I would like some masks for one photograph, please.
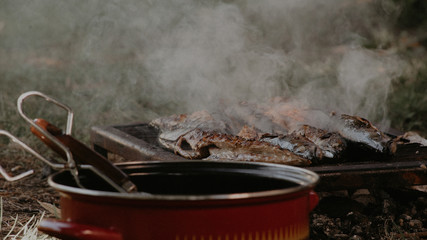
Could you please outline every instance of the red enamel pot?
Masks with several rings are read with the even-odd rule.
[[[318,204],[318,198],[313,189],[319,178],[314,172],[301,168],[283,165],[260,163],[207,161],[185,161],[181,162],[137,162],[116,165],[126,173],[142,192],[134,193],[117,193],[96,175],[87,170],[80,171],[80,185],[77,185],[73,176],[68,170],[51,175],[48,183],[60,193],[61,219],[45,219],[40,223],[39,230],[61,239],[79,239],[96,240],[100,239],[189,240],[211,240],[302,239],[309,239],[309,213]]]

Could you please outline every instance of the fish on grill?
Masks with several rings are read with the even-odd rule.
[[[347,144],[345,139],[335,132],[330,132],[307,125],[303,125],[291,133],[286,135],[273,136],[269,134],[262,135],[261,141],[265,141],[291,151],[316,163],[324,161],[326,159],[339,159],[345,150]]]
[[[307,125],[304,125],[299,128],[293,132],[293,134],[302,136],[313,142],[321,151],[324,158],[335,159],[339,159],[343,154],[347,146],[347,142],[344,137],[337,132],[330,132],[322,129]]]
[[[402,147],[402,146],[406,146],[411,145],[415,147],[415,155],[420,149],[424,149],[427,148],[427,139],[423,138],[419,134],[415,132],[410,131],[396,137],[388,142],[388,148],[389,152],[393,155],[397,153],[398,149]]]
[[[192,152],[184,145],[181,151],[181,148],[177,149],[176,145],[180,143],[182,136],[189,134],[192,130],[197,129],[203,129],[206,131],[212,131],[220,133],[227,133],[227,127],[224,122],[216,120],[213,116],[206,111],[198,111],[188,115],[186,114],[174,115],[158,118],[150,122],[150,125],[154,126],[160,130],[158,141],[164,146],[169,149],[171,149],[178,153],[188,149],[189,154],[188,158],[201,158],[198,154]]]
[[[253,139],[246,139],[241,137],[228,134],[203,131],[203,130],[196,128],[181,135],[175,142],[171,141],[166,141],[160,136],[159,141],[166,147],[172,150],[176,153],[188,159],[198,159],[207,158],[213,160],[239,160],[264,162],[279,163],[291,165],[309,165],[311,162],[307,159],[299,156],[290,151],[271,144]]]
[[[285,135],[273,136],[266,133],[260,140],[280,147],[280,148],[289,150],[295,154],[307,159],[311,161],[321,159],[323,158],[323,154],[321,150],[312,142],[305,137],[291,134],[292,135]]]
[[[188,115],[184,114],[171,116],[153,120],[150,124],[160,129],[159,141],[163,146],[188,159],[200,159],[207,158],[213,160],[240,160],[279,163],[291,165],[308,165],[311,163],[309,159],[304,158],[288,150],[264,141],[259,141],[256,130],[252,129],[253,138],[248,135],[244,136],[244,128],[249,131],[250,127],[244,126],[241,130],[241,136],[230,134],[230,129],[223,121],[215,119],[212,115],[205,111],[201,111]]]
[[[264,162],[277,163],[302,166],[303,165],[310,165],[311,161],[305,158],[301,157],[286,149],[261,141],[253,139],[245,139],[238,136],[227,134],[219,134],[210,132],[206,132],[196,129],[187,134],[182,136],[178,144],[182,146],[183,141],[187,142],[193,150],[197,150],[200,152],[200,156],[212,160],[226,160],[249,161]]]
[[[155,126],[163,132],[169,132],[173,131],[184,132],[187,130],[198,128],[208,130],[213,130],[218,132],[225,133],[230,131],[225,123],[225,122],[215,119],[213,115],[206,111],[197,111],[189,115],[185,114],[173,115],[165,117],[161,117],[153,120],[149,123],[153,126]]]
[[[339,162],[350,144],[382,153],[386,152],[391,138],[384,134],[370,122],[364,118],[344,114],[340,115],[334,114],[330,115],[316,111],[311,111],[307,108],[300,111],[292,106],[288,106],[284,100],[280,98],[266,104],[240,103],[236,105],[227,107],[223,114],[212,114],[206,111],[200,111],[189,114],[174,115],[153,120],[150,124],[158,128],[160,133],[158,139],[161,145],[188,159],[240,160],[281,163],[291,165],[308,165],[312,163],[320,163],[331,160]],[[306,123],[311,121],[310,116],[318,117],[322,121],[324,126],[334,126],[327,129],[315,127]]]
[[[357,116],[353,116],[342,114],[340,117],[338,124],[338,130],[339,134],[349,141],[362,145],[378,152],[386,152],[387,142],[392,139],[386,135],[373,125],[372,123],[365,119]]]

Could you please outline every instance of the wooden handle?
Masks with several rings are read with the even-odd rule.
[[[113,230],[108,229],[85,224],[80,224],[61,220],[55,219],[50,219],[48,218],[41,221],[38,227],[39,230],[50,235],[61,239],[84,240],[123,240],[122,234]]]
[[[73,156],[73,157],[77,164],[87,164],[91,165],[107,176],[114,182],[125,189],[128,192],[133,192],[137,190],[135,185],[130,180],[127,174],[126,174],[104,157],[98,153],[91,149],[81,142],[75,139],[71,136],[63,133],[61,129],[43,119],[35,119],[34,122],[39,126],[46,130],[67,147],[68,147]],[[31,132],[43,141],[48,146],[66,160],[66,154],[60,147],[39,131],[35,127],[31,127]]]
[[[67,158],[65,153],[61,148],[33,126],[31,126],[31,132],[36,136],[50,148],[57,153],[63,158],[67,160]],[[57,138],[64,135],[62,130],[54,125],[49,123],[48,121],[41,119],[35,119],[34,122],[35,123],[42,128]],[[77,159],[73,159],[78,163],[83,165],[83,162],[81,162]]]

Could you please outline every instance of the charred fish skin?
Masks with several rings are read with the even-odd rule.
[[[273,145],[276,145],[284,149],[286,149],[300,156],[308,159],[315,163],[320,163],[326,161],[339,159],[343,154],[347,146],[345,139],[335,132],[330,132],[307,125],[304,125],[290,134],[286,135],[273,136],[266,134],[259,140],[268,142]]]
[[[316,145],[322,151],[324,158],[333,159],[339,159],[344,153],[347,147],[347,142],[339,133],[335,132],[331,132],[318,128],[308,125],[303,125],[298,129],[293,132],[293,134],[301,135],[305,137]]]
[[[197,111],[189,115],[185,114],[173,115],[166,117],[162,117],[155,119],[150,122],[150,125],[155,127],[162,132],[181,131],[189,131],[198,128],[202,129],[209,130],[226,133],[228,128],[225,122],[214,118],[215,117],[208,112],[203,110],[201,111]]]
[[[383,133],[370,122],[367,120],[361,117],[342,114],[339,120],[340,120],[338,130],[341,136],[350,141],[361,144],[369,148],[381,153],[385,152],[387,147],[387,143],[391,138],[387,136]]]
[[[302,136],[300,136],[293,134],[288,135],[281,135],[273,137],[267,135],[263,136],[260,140],[287,150],[297,155],[312,161],[317,161],[323,159],[323,154],[320,150],[319,152],[317,147],[314,143],[307,139]]]
[[[282,164],[294,166],[307,166],[311,165],[311,161],[307,159],[294,155],[290,154],[286,154],[286,152],[280,151],[280,154],[276,154],[272,152],[268,154],[264,153],[261,153],[257,151],[247,151],[244,149],[237,149],[229,148],[231,149],[225,148],[220,150],[219,148],[210,148],[210,156],[204,160],[219,161],[217,160],[225,161],[229,160],[236,161],[259,162]]]
[[[246,139],[241,137],[228,134],[210,132],[199,129],[194,129],[182,135],[176,142],[170,141],[163,142],[165,147],[186,158],[191,159],[224,160],[249,161],[277,163],[300,166],[306,166],[311,164],[311,161],[285,149],[282,149],[277,146],[261,141],[254,139]]]
[[[250,139],[250,140],[231,135],[224,134],[212,135],[210,143],[213,145],[209,148],[210,156],[206,159],[213,160],[226,160],[249,161],[264,162],[284,164],[298,166],[307,166],[311,164],[310,160],[302,157],[290,151],[271,144],[267,142]]]
[[[244,126],[243,126],[237,135],[238,136],[244,139],[251,139],[256,140],[260,138],[260,135],[262,135],[259,130],[255,129],[255,127],[246,125]]]
[[[282,98],[278,98],[266,104],[242,102],[237,105],[228,106],[222,114],[199,111],[188,114],[182,114],[163,117],[154,120],[149,124],[159,130],[158,141],[164,147],[188,159],[220,159],[258,161],[263,162],[267,161],[293,165],[307,165],[313,163],[320,163],[338,160],[343,160],[343,155],[355,149],[365,151],[370,153],[375,152],[381,154],[388,152],[391,147],[396,145],[390,144],[390,138],[384,134],[366,119],[357,116],[333,114],[329,115],[318,110],[311,110],[301,105],[296,105]]]
[[[197,147],[198,140],[203,138],[204,134],[209,131],[223,133],[228,132],[228,126],[222,121],[215,119],[211,114],[206,111],[197,111],[189,115],[185,114],[174,115],[158,118],[151,121],[149,124],[159,130],[158,142],[164,147],[171,150],[175,153],[189,159],[199,159],[208,156],[207,149]],[[206,130],[204,132],[199,129],[201,129]]]
[[[427,139],[424,138],[417,133],[417,132],[410,131],[402,134],[396,137],[395,137],[387,143],[388,151],[391,155],[395,155],[398,153],[398,149],[402,146],[407,146],[409,145],[416,146],[416,148],[426,148],[427,146]]]
[[[153,120],[150,124],[160,130],[158,139],[160,144],[164,147],[171,150],[175,153],[189,159],[211,159],[233,160],[248,161],[271,162],[292,165],[309,165],[311,161],[296,154],[286,149],[282,149],[266,142],[259,141],[258,133],[262,131],[254,126],[244,125],[239,133],[242,136],[236,136],[229,133],[230,128],[224,121],[215,119],[212,115],[205,111],[199,111],[189,115],[183,114],[166,117]],[[263,121],[256,113],[249,122],[262,126],[270,124]],[[247,108],[245,111],[254,112],[255,110]],[[302,151],[301,147],[297,148]],[[246,122],[238,122],[240,124]]]
[[[199,159],[204,158],[209,156],[209,152],[206,147],[209,147],[210,143],[207,140],[212,133],[196,128],[194,129],[186,129],[182,131],[177,131],[165,132],[159,135],[158,139],[160,144],[164,147],[171,150],[176,154],[189,159]]]

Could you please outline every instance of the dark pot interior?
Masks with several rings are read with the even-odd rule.
[[[288,175],[283,169],[267,164],[228,163],[220,162],[195,161],[187,162],[143,162],[123,164],[117,165],[132,178],[130,179],[137,185],[138,189],[151,194],[168,195],[206,195],[259,192],[266,191],[284,189],[295,187],[301,184],[299,179],[295,179],[292,172]],[[80,170],[79,177],[81,184],[86,188],[91,190],[108,191],[115,191],[109,186],[99,177],[89,170]],[[67,171],[55,175],[52,179],[54,183],[78,188],[72,175]]]

